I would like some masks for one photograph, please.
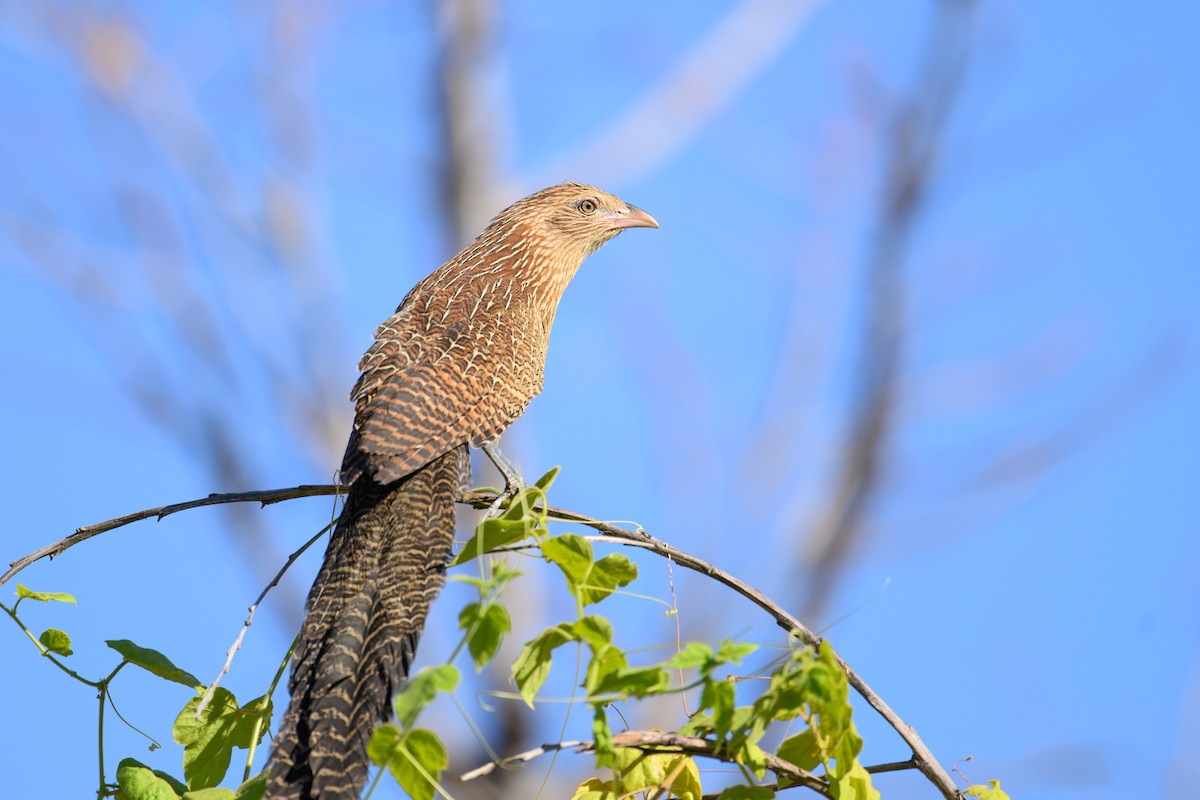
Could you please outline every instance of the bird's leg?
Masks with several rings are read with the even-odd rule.
[[[505,480],[505,488],[494,504],[494,509],[489,509],[489,513],[497,508],[504,500],[509,499],[525,488],[524,482],[514,464],[501,452],[496,443],[484,443],[481,448],[503,476]]]

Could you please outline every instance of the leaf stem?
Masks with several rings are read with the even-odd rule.
[[[19,618],[16,614],[16,605],[11,609],[1,602],[0,609],[4,610],[33,643],[43,657],[47,658],[61,670],[68,675],[86,685],[96,688],[100,688],[100,682],[88,680],[66,666],[53,655],[32,633]]]

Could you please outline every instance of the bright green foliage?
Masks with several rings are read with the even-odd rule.
[[[251,778],[240,785],[236,791],[236,796],[237,800],[262,800],[267,787],[267,776],[265,771]]]
[[[42,602],[60,602],[74,604],[78,604],[73,595],[67,593],[57,592],[38,592],[30,590],[18,583],[17,588],[16,595],[18,599],[17,604],[23,599],[27,599]]]
[[[604,782],[597,778],[590,778],[578,787],[570,800],[617,800],[616,795],[611,788],[611,782]]]
[[[450,567],[462,564],[500,548],[515,544],[527,538],[533,537],[539,540],[548,536],[547,526],[549,519],[546,510],[535,508],[539,505],[545,506],[546,493],[560,470],[556,467],[543,476],[533,485],[517,493],[510,501],[505,511],[497,517],[484,520],[477,525],[473,536],[450,562]]]
[[[413,800],[431,800],[435,792],[435,783],[448,764],[448,757],[444,746],[435,734],[427,730],[412,727],[421,712],[441,693],[453,693],[459,684],[460,673],[453,665],[444,664],[435,667],[423,669],[407,681],[395,700],[397,723],[387,723],[376,729],[368,742],[367,753],[373,763],[388,770]]]
[[[534,707],[533,698],[544,683],[550,671],[553,651],[567,642],[576,641],[577,637],[571,625],[564,623],[552,628],[547,629],[526,644],[512,667],[512,677],[526,703],[530,708]]]
[[[147,767],[134,759],[128,758],[121,761],[117,774],[118,789],[114,800],[261,800],[266,790],[266,775],[262,774],[242,784],[236,791],[217,787],[191,790],[170,775]]]
[[[797,732],[781,741],[774,756],[792,767],[778,767],[774,779],[782,789],[794,783],[797,769],[827,781],[829,795],[836,800],[879,800],[859,757],[863,744],[853,721],[848,681],[831,647],[793,647],[766,672],[733,669],[759,648],[751,643],[682,643],[671,657],[659,663],[632,666],[608,618],[588,611],[637,578],[637,566],[618,552],[597,559],[591,541],[573,532],[550,537],[546,494],[557,474],[557,468],[511,498],[500,516],[483,521],[451,564],[461,564],[532,538],[521,550],[535,549],[562,574],[575,602],[575,617],[542,631],[526,643],[512,667],[512,680],[531,709],[551,670],[556,649],[574,643],[585,704],[591,707],[592,737],[598,767],[605,768],[607,779],[593,777],[579,786],[571,800],[626,800],[634,797],[697,800],[704,795],[694,757],[676,752],[653,752],[615,744],[607,710],[642,698],[686,692],[699,703],[679,734],[705,739],[705,751],[715,760],[739,764],[747,784],[732,786],[719,793],[720,800],[771,800],[775,789],[750,784],[767,780],[767,755],[761,744],[768,732],[787,726]],[[175,720],[174,740],[183,746],[184,783],[129,758],[120,763],[115,794],[102,774],[99,795],[111,795],[120,800],[262,800],[266,787],[265,773],[248,780],[235,791],[217,787],[226,775],[234,747],[253,750],[268,731],[272,710],[268,694],[240,707],[232,693],[220,687],[197,719],[198,698],[193,698]],[[433,732],[416,726],[418,718],[440,693],[456,693],[461,674],[452,663],[413,674],[395,699],[396,722],[380,726],[368,741],[368,758],[389,772],[413,800],[433,800],[449,760],[444,745]],[[477,587],[480,596],[460,611],[458,625],[464,634],[453,656],[467,649],[477,672],[491,661],[513,625],[500,599],[503,589],[521,573],[498,559],[479,560],[478,575],[450,578]],[[92,681],[80,677],[53,658],[48,660],[72,677],[100,690],[101,730],[108,686],[126,662],[135,664],[160,677],[198,690],[204,686],[161,653],[123,639],[106,642],[124,659],[107,677]],[[63,631],[49,627],[37,640],[44,654],[71,655],[71,638]],[[18,584],[17,600],[75,603],[71,594],[33,592]],[[985,800],[1010,800],[997,782],[966,788],[965,795]],[[13,609],[0,605],[30,638],[34,638]]]
[[[644,792],[664,799],[668,797],[683,800],[699,800],[703,794],[697,766],[691,757],[673,753],[647,753],[634,748],[618,748],[615,752],[612,763],[613,780],[605,782],[592,778],[580,785],[571,800],[610,800],[614,798],[634,797]]]
[[[831,796],[837,800],[880,800],[880,793],[873,787],[870,775],[860,763],[855,762],[850,768],[835,778],[831,779],[830,786]]]
[[[398,724],[403,728],[410,728],[423,709],[441,692],[453,692],[460,681],[460,672],[452,665],[445,664],[430,668],[424,668],[406,682],[395,698],[394,705]]]
[[[141,647],[128,640],[105,640],[107,645],[122,655],[126,661],[141,667],[162,678],[196,689],[204,689],[203,684],[189,673],[175,666],[165,655],[158,651]]]
[[[577,534],[564,534],[541,542],[541,550],[546,559],[560,568],[566,578],[569,589],[581,607],[597,603],[609,596],[615,589],[630,584],[637,576],[637,568],[625,555],[611,554],[596,562],[591,543]]]
[[[821,765],[829,778],[831,792],[835,797],[868,800],[879,797],[857,759],[863,743],[853,724],[847,679],[837,664],[832,648],[824,642],[815,654],[810,648],[797,648],[771,676],[766,690],[749,706],[737,706],[733,683],[712,677],[712,664],[704,659],[704,650],[690,645],[678,659],[699,665],[703,682],[700,704],[703,713],[695,715],[680,732],[713,737],[722,743],[720,750],[761,778],[765,770],[764,754],[758,743],[771,723],[801,718],[809,728],[783,741],[777,752],[779,758],[809,772]],[[741,647],[723,646],[713,661],[719,661],[722,655],[733,661],[747,654]],[[780,786],[791,785],[783,773],[779,777]]]
[[[606,707],[602,704],[596,702],[593,706],[593,736],[597,763],[599,767],[609,766],[613,763],[614,755],[614,749],[611,731],[607,720]]]
[[[448,756],[444,746],[435,734],[427,730],[419,728],[404,731],[389,722],[376,730],[368,745],[368,756],[377,766],[386,767],[412,800],[432,800],[435,793],[435,783],[448,765]]]
[[[465,607],[460,613],[458,622],[460,629],[466,631],[468,648],[478,673],[493,659],[503,638],[511,629],[511,621],[505,608],[497,603],[487,602],[485,603],[473,603]]]
[[[965,790],[965,795],[980,798],[980,800],[1010,800],[1009,795],[1000,789],[1000,782],[997,780],[991,780],[986,786],[982,785],[974,785]]]
[[[130,757],[121,761],[117,771],[118,792],[115,796],[117,800],[177,800],[188,788],[168,775],[151,769]]]
[[[801,732],[784,740],[777,749],[778,757],[806,771],[814,771],[822,762],[822,753],[817,741],[815,732],[811,727]]]
[[[183,763],[185,779],[189,788],[194,790],[216,786],[223,780],[230,763],[233,748],[250,749],[257,730],[259,742],[267,731],[272,710],[270,699],[264,695],[239,708],[235,695],[223,688],[217,688],[210,702],[197,717],[196,711],[200,701],[199,697],[191,699],[177,717],[173,729],[174,742],[184,745]]]
[[[51,628],[44,631],[39,637],[39,642],[49,651],[62,656],[69,656],[73,654],[71,647],[71,641],[69,635],[58,629]]]
[[[591,695],[607,696],[614,695],[624,699],[641,698],[670,691],[670,675],[661,666],[635,667],[623,667],[607,671],[596,670],[594,674],[600,677],[594,678],[589,664],[589,682],[585,685]],[[617,648],[610,646],[612,653],[607,652],[603,655],[611,660],[616,660],[616,655],[623,657],[623,653]],[[598,656],[593,656],[593,663],[598,662]]]
[[[670,669],[702,669],[709,672],[712,667],[708,665],[714,662],[714,654],[712,649],[709,645],[697,642],[692,642],[685,645],[670,659],[663,665]]]

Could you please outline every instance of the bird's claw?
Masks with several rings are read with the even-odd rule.
[[[498,494],[485,513],[489,517],[494,515],[504,508],[521,492],[526,488],[525,484],[519,472],[513,464],[498,448],[494,443],[486,443],[481,448],[504,477],[505,483],[503,491]]]

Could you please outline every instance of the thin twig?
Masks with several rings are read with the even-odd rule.
[[[301,555],[336,524],[336,519],[324,527],[288,557],[283,565],[249,608],[249,613],[235,640],[227,652],[225,661],[219,673],[206,690],[195,712],[195,719],[199,720],[200,716],[214,695],[222,678],[228,673],[235,653],[240,649],[243,638],[252,624],[256,610],[270,590],[278,584],[282,577],[296,560]]]

